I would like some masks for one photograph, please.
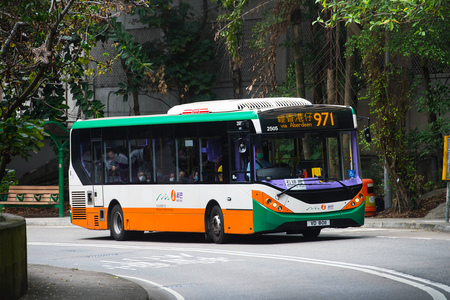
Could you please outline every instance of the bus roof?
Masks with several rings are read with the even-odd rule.
[[[227,100],[205,101],[185,104],[174,106],[166,113],[170,115],[191,114],[211,113],[226,112],[241,111],[273,109],[283,107],[303,106],[312,105],[311,102],[302,98],[297,98],[280,97],[276,98],[264,98],[242,99]]]
[[[190,123],[201,122],[235,121],[254,119],[258,119],[258,115],[256,111],[235,111],[237,112],[219,113],[209,113],[177,115],[151,115],[139,116],[117,117],[111,117],[87,120],[81,120],[74,123],[71,129],[96,128],[109,127],[132,126],[160,124]]]

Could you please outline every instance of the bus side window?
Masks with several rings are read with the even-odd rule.
[[[104,145],[103,154],[104,152],[105,181],[107,183],[127,183],[130,181],[129,170],[129,160],[128,145],[126,137],[126,128],[112,128],[103,128]]]
[[[151,148],[148,146],[144,146],[140,146],[131,148],[131,162],[130,167],[131,165],[132,182],[138,182],[143,183],[148,182],[152,182],[152,173]]]
[[[153,140],[153,144],[152,146],[154,150],[153,156],[154,156],[153,166],[156,171],[156,183],[167,183],[171,182],[170,176],[173,172],[174,176],[173,182],[175,179],[176,162],[175,149],[175,144],[173,136],[173,125],[156,125],[151,128]]]
[[[92,158],[91,147],[90,143],[86,142],[81,142],[80,144],[80,148],[81,164],[88,177],[91,178],[92,170]]]
[[[204,182],[218,182],[219,180],[218,173],[218,169],[221,164],[222,166],[222,141],[220,137],[207,137],[202,139],[202,177]]]

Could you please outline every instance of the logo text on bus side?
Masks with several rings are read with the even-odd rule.
[[[170,193],[170,195],[167,193],[162,193],[157,196],[156,201],[166,201],[179,202],[183,202],[183,192],[177,192],[174,190],[173,189]]]

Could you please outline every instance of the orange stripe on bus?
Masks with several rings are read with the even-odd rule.
[[[205,232],[205,225],[204,221],[205,209],[158,208],[123,208],[125,230],[152,231],[194,232]],[[224,209],[223,212],[225,228],[225,233],[236,234],[247,234],[254,233],[253,222],[253,210],[228,210]],[[93,208],[85,208],[85,212],[86,218],[80,219],[72,217],[72,224],[91,229],[108,229],[107,222],[107,208],[99,208],[95,207]],[[105,221],[99,221],[99,213],[100,209],[105,210]],[[77,209],[73,209],[73,212]]]
[[[254,233],[253,218],[253,210],[222,210],[224,218],[224,223],[225,227],[224,229],[225,233],[236,234],[249,234]]]

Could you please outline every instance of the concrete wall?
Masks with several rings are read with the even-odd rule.
[[[0,298],[5,300],[14,299],[18,299],[26,293],[28,285],[27,268],[27,249],[26,226],[25,219],[20,217],[9,214],[3,214],[0,221]]]

